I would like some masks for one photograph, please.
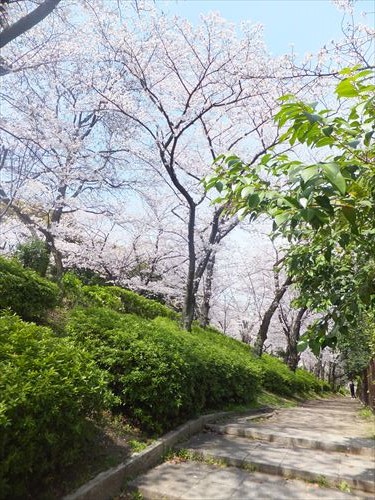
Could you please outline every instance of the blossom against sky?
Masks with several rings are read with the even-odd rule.
[[[225,18],[236,23],[250,20],[251,22],[263,24],[266,43],[272,54],[277,55],[291,51],[291,45],[295,46],[293,51],[302,57],[307,53],[318,51],[324,44],[342,37],[341,25],[343,18],[343,12],[330,0],[167,0],[163,3],[163,10],[172,12],[195,23],[199,21],[200,15],[213,11],[218,11]],[[373,26],[375,25],[374,0],[358,0],[353,4],[356,21]]]

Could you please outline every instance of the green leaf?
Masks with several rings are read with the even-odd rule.
[[[319,205],[321,207],[325,210],[331,215],[333,215],[334,211],[329,199],[327,196],[316,196],[315,199],[316,201]]]
[[[306,208],[300,211],[302,218],[308,222],[310,222],[317,216],[316,211],[316,209],[310,208]]]
[[[219,182],[216,182],[215,187],[219,193],[221,193],[223,189],[224,186],[222,182],[221,181],[217,181]]]
[[[294,94],[286,94],[282,96],[277,99],[277,100],[281,102],[288,101],[295,98]]]
[[[326,163],[322,164],[322,168],[326,178],[330,181],[333,186],[337,188],[343,196],[346,192],[346,182],[340,171],[340,169],[337,164],[332,162],[333,163]]]
[[[358,91],[349,79],[343,79],[337,86],[335,91],[339,98],[340,97],[355,97],[358,95]]]
[[[267,165],[269,161],[272,157],[272,154],[268,153],[266,154],[262,157],[260,164],[261,163],[263,165]]]
[[[298,352],[302,352],[306,350],[309,346],[309,343],[307,339],[301,339],[297,344],[297,350]]]
[[[250,195],[247,200],[247,204],[250,209],[256,208],[259,205],[260,199],[259,195],[256,193],[254,193]]]
[[[242,189],[241,194],[241,198],[246,198],[254,192],[254,187],[252,186],[246,186]]]
[[[334,129],[332,125],[325,127],[323,127],[322,131],[325,136],[329,137],[332,133]]]
[[[319,170],[317,166],[316,165],[312,165],[301,169],[300,172],[300,174],[304,182],[306,182],[315,176],[319,173]]]
[[[290,196],[286,196],[282,199],[290,206],[296,208],[301,208],[300,204],[298,200],[299,199],[294,198]]]
[[[225,160],[225,156],[226,155],[222,154],[218,156],[214,159],[213,163],[216,164],[214,163],[219,163],[223,160]]]
[[[315,146],[318,147],[323,147],[329,145],[333,145],[334,143],[334,139],[330,137],[324,137],[315,142]]]
[[[372,137],[374,133],[374,131],[370,131],[365,134],[364,143],[365,146],[368,147],[370,143]]]
[[[336,345],[337,341],[337,337],[335,336],[328,336],[324,338],[321,344],[321,348],[323,349],[326,347],[334,348]]]
[[[286,222],[289,218],[289,214],[285,212],[281,212],[283,213],[280,213],[275,216],[274,217],[274,221],[277,227],[278,227]]]
[[[348,143],[349,148],[350,147],[355,149],[360,143],[360,141],[358,140],[354,140]]]
[[[321,344],[318,339],[314,338],[315,339],[310,339],[309,344],[309,346],[314,355],[317,356],[320,354],[321,348]]]
[[[340,235],[339,242],[340,246],[345,249],[349,243],[350,242],[350,238],[349,234],[345,234],[347,233]]]
[[[345,217],[349,222],[351,225],[356,227],[356,213],[355,208],[349,205],[344,205],[346,206],[342,206],[342,211]]]
[[[323,120],[323,119],[320,115],[315,113],[310,113],[306,112],[304,113],[306,117],[311,124],[314,124],[318,122],[322,122]]]
[[[343,69],[339,71],[339,74],[346,75],[351,75],[356,68],[357,67],[347,67],[343,68]]]

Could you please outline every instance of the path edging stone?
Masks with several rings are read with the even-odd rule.
[[[166,434],[142,451],[134,454],[126,461],[112,468],[102,472],[72,493],[65,496],[62,500],[108,500],[120,493],[126,480],[133,478],[138,475],[159,464],[162,460],[165,454],[169,451],[179,442],[185,440],[202,431],[206,425],[219,419],[229,416],[244,414],[245,415],[261,414],[266,411],[273,411],[269,406],[257,409],[238,412],[236,411],[219,412],[200,416],[199,418],[187,422],[176,429]]]

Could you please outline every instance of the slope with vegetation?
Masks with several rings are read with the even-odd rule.
[[[92,423],[99,420],[104,411],[123,415],[149,434],[160,434],[185,420],[205,411],[229,406],[254,404],[263,389],[282,395],[303,395],[328,389],[327,385],[303,370],[292,372],[279,360],[266,355],[259,359],[254,356],[249,346],[228,337],[213,329],[194,326],[191,332],[182,331],[179,326],[179,315],[168,307],[124,289],[111,286],[85,285],[73,274],[66,274],[58,285],[28,269],[15,260],[0,259],[0,287],[3,309],[0,319],[0,391],[1,395],[0,418],[0,497],[19,498],[64,471],[64,467],[78,462],[92,433]]]

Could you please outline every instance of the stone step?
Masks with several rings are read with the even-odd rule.
[[[274,424],[250,425],[241,422],[223,425],[207,424],[206,428],[214,432],[221,434],[226,434],[271,442],[293,447],[299,447],[320,450],[333,451],[375,458],[375,440],[358,437],[348,437],[336,434],[324,434],[323,437],[321,433],[308,433],[303,429]]]
[[[189,442],[182,446],[195,456],[214,461],[222,461],[229,465],[242,468],[251,469],[269,474],[274,474],[283,477],[294,478],[317,482],[326,482],[331,485],[347,484],[352,488],[367,492],[375,492],[375,482],[374,463],[370,458],[335,452],[315,450],[303,448],[291,448],[263,441],[258,441],[236,436],[207,433],[194,436]]]
[[[266,474],[259,472],[251,472],[235,467],[218,467],[206,464],[187,461],[178,463],[166,462],[155,468],[128,484],[130,490],[138,491],[145,500],[257,500],[288,500],[292,499],[301,500],[352,500],[371,497],[358,493],[352,494],[335,489],[328,488],[295,479],[288,479]]]

